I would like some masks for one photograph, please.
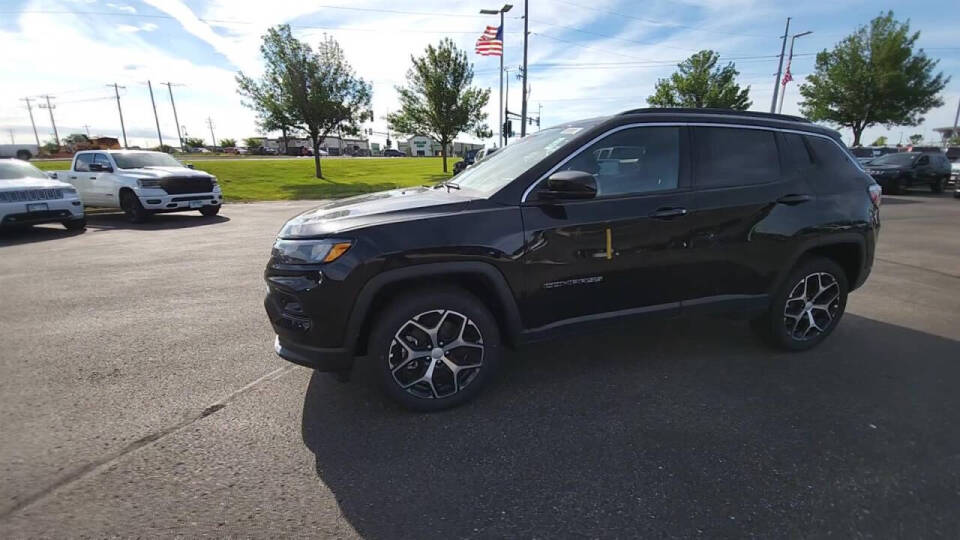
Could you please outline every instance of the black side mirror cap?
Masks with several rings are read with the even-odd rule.
[[[189,163],[185,165],[189,169],[193,169],[195,168],[194,164],[190,163]]]
[[[105,166],[101,164],[92,163],[88,166],[90,172],[113,172],[113,168],[109,166]]]
[[[541,200],[575,200],[594,199],[597,194],[597,186],[595,177],[590,173],[574,170],[556,172],[547,179],[543,187],[537,191],[537,198]]]

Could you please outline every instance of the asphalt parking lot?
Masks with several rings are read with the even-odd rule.
[[[228,205],[216,219],[190,214],[164,215],[145,225],[129,225],[116,215],[91,216],[88,231],[78,235],[54,225],[0,234],[0,536],[338,536],[393,537],[744,536],[960,536],[960,200],[921,192],[884,199],[882,235],[872,277],[851,299],[842,325],[818,350],[798,354],[773,353],[760,344],[743,323],[711,319],[676,319],[530,346],[509,354],[499,378],[478,400],[461,408],[433,415],[408,414],[381,397],[363,366],[348,385],[282,361],[272,353],[272,333],[262,309],[262,270],[273,236],[284,220],[315,203],[293,202]]]

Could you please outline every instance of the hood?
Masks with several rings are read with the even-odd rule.
[[[284,238],[303,238],[323,236],[363,227],[463,211],[473,198],[462,195],[455,191],[422,187],[413,187],[361,195],[328,202],[293,218],[284,225],[278,235]]]
[[[162,178],[174,176],[179,177],[185,177],[206,178],[213,176],[208,173],[184,167],[170,166],[152,166],[146,168],[120,169],[123,175],[138,178]]]
[[[27,189],[39,189],[74,188],[71,184],[51,179],[45,179],[29,177],[9,180],[0,180],[0,191],[17,191]]]

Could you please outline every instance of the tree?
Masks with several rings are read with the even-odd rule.
[[[886,146],[888,139],[886,136],[880,136],[870,145],[873,146]]]
[[[411,56],[412,66],[407,73],[407,86],[398,88],[401,106],[400,111],[388,115],[387,120],[391,130],[410,135],[427,135],[440,143],[443,160],[443,171],[447,172],[447,160],[449,147],[461,132],[472,132],[479,138],[489,137],[491,133],[485,122],[487,115],[484,110],[489,100],[490,90],[471,87],[474,74],[465,52],[461,50],[449,38],[445,38],[436,46],[428,45],[422,57]]]
[[[204,143],[204,139],[196,137],[189,137],[184,139],[184,145],[189,147],[196,148],[203,147],[205,142]]]
[[[239,72],[236,78],[238,85],[238,91],[246,100],[242,101],[243,105],[254,110],[257,115],[256,121],[259,129],[263,132],[281,131],[282,152],[286,152],[289,137],[296,129],[290,106],[283,100],[283,83],[278,72],[269,70],[259,81],[251,78]]]
[[[71,146],[83,143],[89,143],[90,139],[84,134],[78,133],[70,134],[62,139],[62,143],[65,145]]]
[[[858,145],[863,131],[868,127],[879,124],[889,127],[900,125],[916,126],[923,121],[922,115],[932,108],[940,106],[944,103],[938,96],[950,79],[941,73],[933,74],[938,61],[928,58],[922,49],[913,51],[920,32],[910,33],[909,24],[896,21],[891,11],[873,19],[868,26],[863,26],[845,38],[830,51],[824,50],[817,54],[815,70],[798,89],[802,97],[801,112],[811,120],[829,122],[852,130],[854,137],[853,146]]]
[[[221,138],[220,141],[220,146],[225,147],[235,147],[236,145],[236,139],[232,138]]]
[[[271,86],[271,97],[284,121],[288,120],[308,134],[313,144],[316,178],[323,178],[320,160],[320,144],[332,131],[358,135],[361,122],[372,118],[370,84],[355,75],[338,42],[331,37],[327,37],[313,50],[309,45],[294,38],[288,25],[280,25],[269,29],[262,39],[260,50],[266,66],[264,78]]]
[[[753,104],[749,98],[749,86],[743,89],[735,82],[739,73],[732,62],[721,68],[717,66],[720,55],[713,50],[700,50],[678,65],[678,70],[667,79],[659,79],[656,84],[654,94],[646,99],[648,104],[653,107],[721,108],[739,110],[746,110]]]
[[[949,139],[948,140],[948,145],[953,146],[960,146],[960,135],[955,135]]]
[[[249,149],[254,149],[263,145],[263,137],[248,137],[243,140],[245,147]]]
[[[916,145],[920,144],[923,140],[923,135],[920,133],[916,133],[909,136],[909,140],[911,145]]]

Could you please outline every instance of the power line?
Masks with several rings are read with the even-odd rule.
[[[677,47],[656,43],[652,43],[648,41],[641,41],[627,38],[623,38],[611,35],[591,31],[580,28],[569,26],[550,23],[537,23],[547,26],[562,28],[573,31],[595,36],[643,45],[655,45],[659,47],[664,48],[687,51],[698,51],[699,49],[681,47]]]
[[[468,13],[459,13],[403,10],[378,8],[369,8],[345,6],[321,5],[314,4],[312,7],[319,9],[328,9],[359,12],[382,13],[405,15],[410,15],[476,19],[484,17],[483,15]],[[125,13],[119,12],[42,9],[29,9],[31,10],[7,11],[0,11],[0,14],[69,14],[99,16],[109,16],[135,18],[170,19],[177,20],[174,16],[162,14]],[[227,24],[259,24],[259,22],[228,19],[197,18],[203,22]]]

